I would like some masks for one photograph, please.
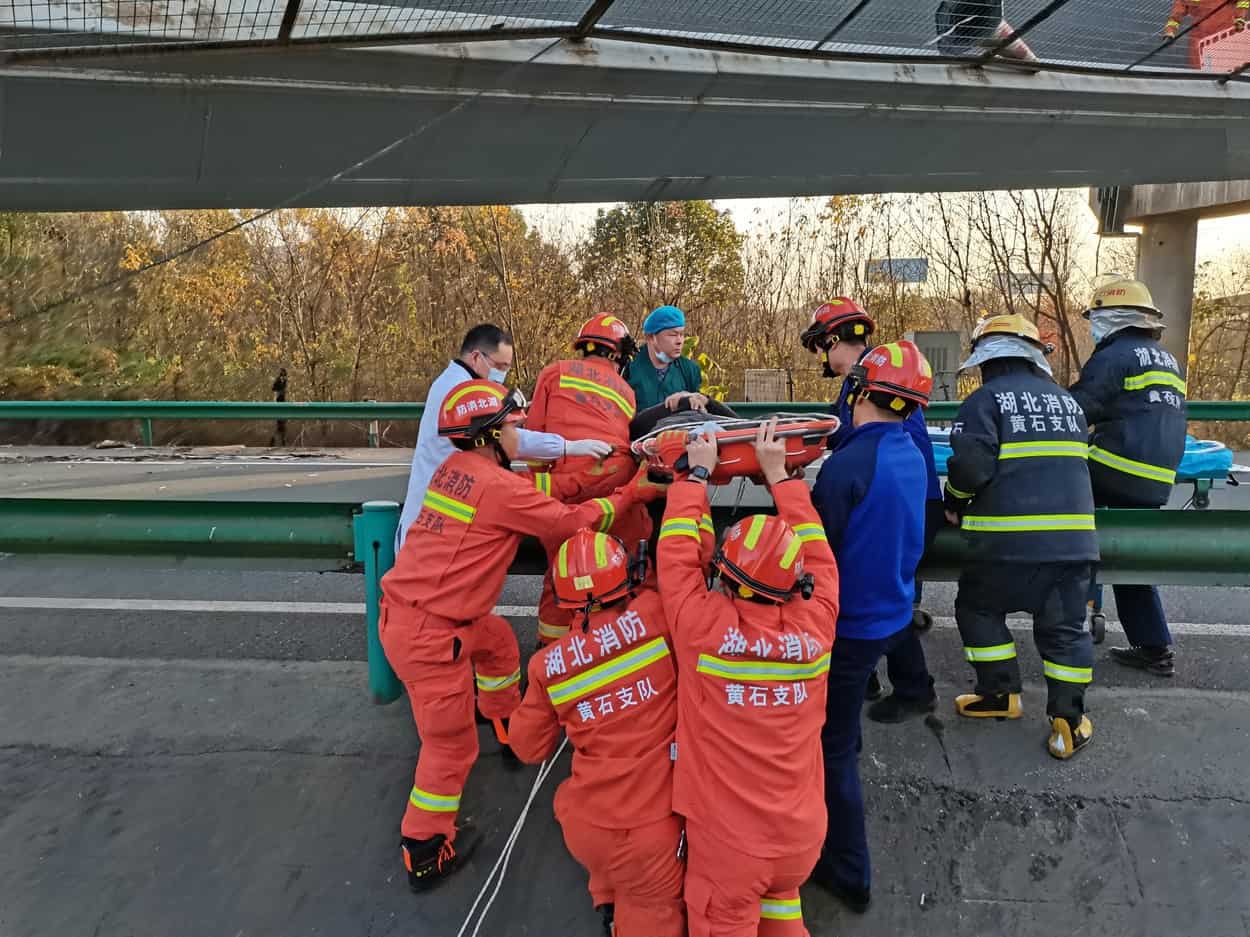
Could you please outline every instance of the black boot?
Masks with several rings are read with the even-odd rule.
[[[458,866],[458,856],[454,846],[442,833],[425,840],[401,837],[401,851],[411,890],[415,892],[425,891],[452,874]]]
[[[834,878],[827,863],[823,859],[818,861],[811,874],[810,880],[828,891],[847,908],[858,915],[866,912],[871,902],[871,891],[845,885]]]
[[[1120,664],[1163,677],[1173,677],[1175,672],[1174,653],[1170,647],[1148,647],[1110,648],[1111,659]]]
[[[868,701],[877,701],[882,697],[883,691],[881,683],[875,668],[869,676],[866,687],[865,698]]]
[[[900,723],[911,717],[920,716],[936,711],[937,698],[935,692],[924,700],[900,699],[895,692],[873,703],[866,710],[866,717],[878,723],[891,724]]]
[[[1083,715],[1075,719],[1056,716],[1052,718],[1052,729],[1047,742],[1048,752],[1054,757],[1061,760],[1069,759],[1092,740],[1093,728],[1092,723],[1088,716]]]
[[[956,709],[959,715],[972,718],[1018,719],[1023,714],[1020,693],[992,695],[973,694],[958,695],[955,700]]]

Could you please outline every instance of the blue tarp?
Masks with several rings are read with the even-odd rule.
[[[1201,440],[1187,435],[1185,452],[1177,473],[1177,481],[1186,481],[1198,478],[1224,479],[1233,465],[1233,452],[1217,441]],[[949,430],[930,426],[929,435],[933,445],[938,474],[946,475],[947,461],[952,452],[949,442]]]

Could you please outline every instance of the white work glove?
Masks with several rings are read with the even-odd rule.
[[[586,439],[582,440],[565,440],[565,455],[569,457],[576,457],[587,456],[601,459],[611,454],[613,448],[609,443],[594,439]]]

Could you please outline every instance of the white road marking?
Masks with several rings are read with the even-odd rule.
[[[0,598],[0,608],[93,611],[236,613],[265,614],[325,614],[364,615],[364,603],[322,602],[241,601],[78,597],[31,597],[9,596]],[[1169,626],[1174,634],[1193,635],[1250,637],[1250,623],[1170,622]],[[538,611],[536,606],[502,605],[494,608],[494,613],[511,618],[535,618]],[[1008,618],[1008,626],[1011,631],[1031,632],[1031,622],[1025,618]],[[942,629],[956,629],[954,617],[934,616],[934,627]],[[1118,620],[1107,619],[1108,633],[1122,634],[1123,630]]]
[[[1250,623],[1246,624],[1191,622],[1169,622],[1169,628],[1173,634],[1246,637],[1250,638]],[[1009,630],[1028,633],[1032,632],[1032,622],[1026,618],[1009,618],[1007,622]],[[952,629],[957,628],[954,617],[934,616],[934,624],[935,628]],[[1118,620],[1107,618],[1106,628],[1107,634],[1123,634],[1123,628]]]

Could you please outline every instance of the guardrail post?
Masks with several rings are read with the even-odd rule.
[[[153,447],[153,439],[152,420],[149,418],[140,419],[141,444],[145,447]]]
[[[387,704],[393,702],[403,694],[403,686],[388,663],[378,633],[382,577],[395,563],[394,543],[401,507],[394,501],[371,501],[363,504],[361,512],[353,517],[354,544],[356,560],[364,565],[365,583],[367,651],[369,688],[374,704]]]
[[[371,420],[368,426],[368,444],[369,448],[379,448],[379,422],[376,420]]]

